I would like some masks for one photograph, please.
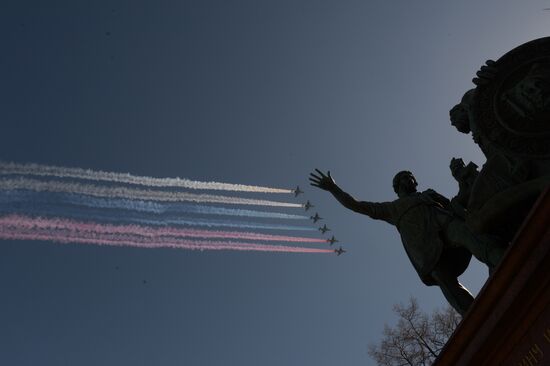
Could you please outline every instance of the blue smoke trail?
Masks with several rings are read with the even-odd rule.
[[[102,198],[70,193],[48,192],[40,192],[25,190],[0,190],[0,204],[27,201],[48,204],[62,204],[77,205],[95,208],[100,208],[129,210],[159,214],[178,213],[236,216],[263,218],[292,219],[308,219],[307,216],[252,210],[236,209],[179,203],[181,204],[159,203],[150,201],[108,198]]]
[[[118,212],[109,212],[104,210],[65,206],[60,205],[54,206],[38,202],[31,202],[24,201],[20,202],[13,202],[0,206],[0,212],[5,214],[16,213],[35,216],[45,216],[68,217],[85,220],[130,223],[161,226],[173,225],[192,226],[219,227],[225,227],[255,229],[281,230],[304,231],[316,231],[317,229],[313,227],[309,227],[269,224],[245,222],[226,220],[216,220],[189,218],[183,218],[171,216],[156,216],[151,214],[129,211],[122,214]]]

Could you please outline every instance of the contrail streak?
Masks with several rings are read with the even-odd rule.
[[[0,202],[5,204],[25,201],[30,202],[50,204],[64,204],[77,205],[96,208],[118,209],[129,210],[158,214],[173,213],[184,213],[249,217],[287,219],[308,219],[308,216],[271,212],[228,208],[178,203],[159,203],[150,201],[95,197],[78,194],[59,192],[40,192],[25,190],[10,190],[4,191],[0,190]]]
[[[76,219],[106,221],[118,223],[134,223],[143,225],[164,226],[172,225],[187,226],[220,227],[227,227],[243,229],[289,230],[292,231],[317,231],[315,227],[284,225],[226,220],[203,219],[197,218],[184,218],[169,216],[161,216],[131,211],[126,212],[122,214],[115,212],[109,212],[99,209],[90,209],[79,207],[65,207],[57,205],[50,205],[32,202],[17,202],[5,205],[0,205],[0,212],[8,214],[16,214],[38,216],[47,216],[64,217],[69,216]]]
[[[292,193],[294,190],[286,189],[272,188],[259,186],[235,184],[216,182],[205,182],[179,178],[156,178],[144,176],[137,176],[126,173],[119,173],[88,170],[79,168],[75,168],[52,166],[30,163],[26,164],[19,164],[11,162],[0,162],[0,174],[9,175],[22,175],[51,176],[61,178],[74,178],[78,179],[131,184],[153,187],[175,187],[192,189],[213,190],[248,192],[269,193]]]
[[[186,237],[228,239],[266,241],[294,242],[309,243],[326,243],[325,239],[276,235],[261,234],[248,232],[213,231],[192,229],[183,229],[171,227],[164,228],[148,227],[133,225],[112,225],[93,222],[81,222],[60,218],[51,218],[33,217],[17,215],[0,216],[0,226],[28,229],[67,230],[70,232],[79,233],[87,232],[92,233],[124,235],[137,235],[157,240],[163,237],[186,238]]]
[[[23,229],[0,225],[0,239],[13,240],[46,240],[65,244],[70,243],[89,244],[125,247],[150,248],[169,248],[193,250],[226,250],[249,251],[277,252],[296,253],[332,253],[334,250],[285,246],[267,245],[252,243],[229,242],[221,241],[172,240],[159,243],[152,241],[147,241],[137,240],[131,237],[122,237],[118,239],[114,239],[110,236],[105,237],[101,234],[97,234],[93,237],[70,236],[65,232],[43,232],[33,229]]]
[[[74,183],[55,181],[42,181],[33,179],[21,178],[16,179],[0,179],[0,188],[5,190],[24,189],[42,192],[64,192],[76,194],[82,194],[99,197],[153,200],[171,202],[179,202],[186,201],[204,203],[216,203],[267,206],[280,207],[303,207],[303,205],[294,203],[224,196],[201,194],[195,194],[183,192],[156,191],[145,189],[138,189],[123,187],[102,186],[87,184]]]

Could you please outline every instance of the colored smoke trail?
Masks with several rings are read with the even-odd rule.
[[[7,190],[24,189],[41,192],[64,192],[76,194],[83,194],[91,196],[101,197],[152,200],[171,202],[181,202],[185,201],[203,203],[216,203],[281,207],[288,207],[299,208],[304,205],[293,203],[224,196],[201,194],[196,194],[181,192],[156,191],[145,189],[139,189],[123,187],[101,186],[88,184],[74,183],[55,181],[42,181],[33,179],[21,178],[16,179],[0,179],[0,189]]]
[[[193,250],[226,250],[249,251],[277,252],[294,253],[333,253],[334,250],[285,246],[267,245],[252,243],[248,243],[216,241],[177,240],[176,239],[159,242],[139,240],[130,236],[113,239],[112,236],[96,234],[92,237],[72,236],[66,232],[46,231],[31,229],[17,228],[0,225],[0,239],[17,240],[46,240],[64,244],[71,243],[129,247],[144,248],[169,248]]]
[[[270,242],[303,243],[324,243],[325,239],[285,235],[262,234],[258,232],[207,230],[195,228],[200,226],[245,229],[317,231],[315,227],[297,226],[192,217],[184,217],[180,214],[218,215],[278,219],[298,219],[307,220],[308,216],[282,213],[209,206],[202,203],[217,203],[227,205],[248,205],[291,208],[302,208],[302,204],[250,198],[183,192],[180,188],[265,193],[293,193],[294,190],[215,182],[205,182],[176,178],[156,178],[126,174],[33,164],[4,163],[0,161],[0,213],[8,214],[0,218],[0,239],[33,240],[46,240],[56,242],[146,248],[172,248],[196,250],[227,250],[299,253],[332,253],[334,250],[275,245]]]
[[[8,214],[16,214],[38,216],[69,216],[76,219],[80,219],[88,221],[105,221],[119,223],[133,223],[142,225],[165,226],[171,225],[182,226],[225,227],[244,229],[289,230],[292,231],[317,231],[315,227],[284,225],[237,221],[231,220],[222,220],[191,218],[186,218],[154,215],[131,211],[126,212],[122,214],[99,209],[90,209],[79,207],[65,207],[57,205],[50,205],[32,202],[18,202],[5,205],[0,205],[0,212]]]
[[[199,238],[233,239],[242,240],[273,241],[312,243],[326,243],[325,239],[262,234],[247,232],[238,232],[212,231],[192,229],[182,229],[170,227],[166,228],[158,228],[133,225],[113,225],[90,222],[79,222],[71,220],[59,218],[43,218],[39,217],[35,218],[17,215],[9,215],[0,218],[0,226],[7,227],[14,227],[29,230],[33,229],[44,230],[62,230],[74,233],[91,233],[123,235],[137,235],[157,240],[167,236],[178,238],[192,237]]]
[[[78,168],[72,168],[43,165],[31,163],[27,164],[20,164],[0,161],[0,174],[9,175],[22,175],[51,176],[59,178],[73,178],[118,183],[122,183],[140,185],[152,187],[175,187],[192,189],[215,190],[266,193],[292,193],[294,190],[273,188],[259,186],[235,184],[216,182],[206,182],[177,178],[156,178],[144,176],[136,176],[126,173],[119,173],[89,170]]]
[[[96,208],[119,209],[136,211],[159,214],[172,213],[184,213],[249,217],[287,219],[308,219],[308,216],[281,213],[251,210],[237,209],[178,203],[160,203],[149,201],[112,198],[110,199],[98,197],[94,197],[78,194],[59,192],[39,192],[24,190],[10,190],[4,191],[0,190],[0,204],[7,204],[25,201],[30,202],[48,204],[52,205],[57,204],[66,204],[77,205]]]

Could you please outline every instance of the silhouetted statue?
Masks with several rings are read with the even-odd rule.
[[[477,77],[473,81],[477,87],[466,92],[460,103],[450,110],[451,123],[459,131],[467,134],[471,132],[475,143],[479,146],[487,159],[472,187],[466,209],[466,222],[475,232],[496,234],[510,241],[529,211],[538,196],[550,182],[550,36],[523,44],[504,55],[497,62],[489,60],[477,73]]]
[[[398,197],[394,202],[377,202],[358,201],[339,187],[332,178],[329,171],[327,175],[316,169],[316,173],[311,173],[310,177],[311,185],[330,192],[342,205],[351,210],[394,225],[400,234],[403,245],[411,262],[425,285],[438,285],[449,303],[460,313],[464,315],[474,299],[469,291],[461,285],[457,278],[467,268],[472,254],[492,271],[503,255],[504,249],[488,237],[476,236],[466,226],[463,220],[453,214],[449,200],[431,189],[417,193],[417,183],[411,172],[401,171],[393,178],[393,187]]]

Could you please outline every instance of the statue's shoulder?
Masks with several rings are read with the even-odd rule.
[[[431,198],[436,197],[444,197],[444,196],[440,194],[436,191],[433,189],[429,188],[421,192],[422,195],[427,196]]]
[[[423,194],[429,194],[427,195],[435,194],[439,194],[433,189],[429,188],[421,192]]]
[[[421,193],[423,195],[428,199],[432,201],[434,201],[444,207],[448,207],[450,204],[450,200],[446,197],[439,193],[433,189],[432,190],[431,188],[426,190]]]

